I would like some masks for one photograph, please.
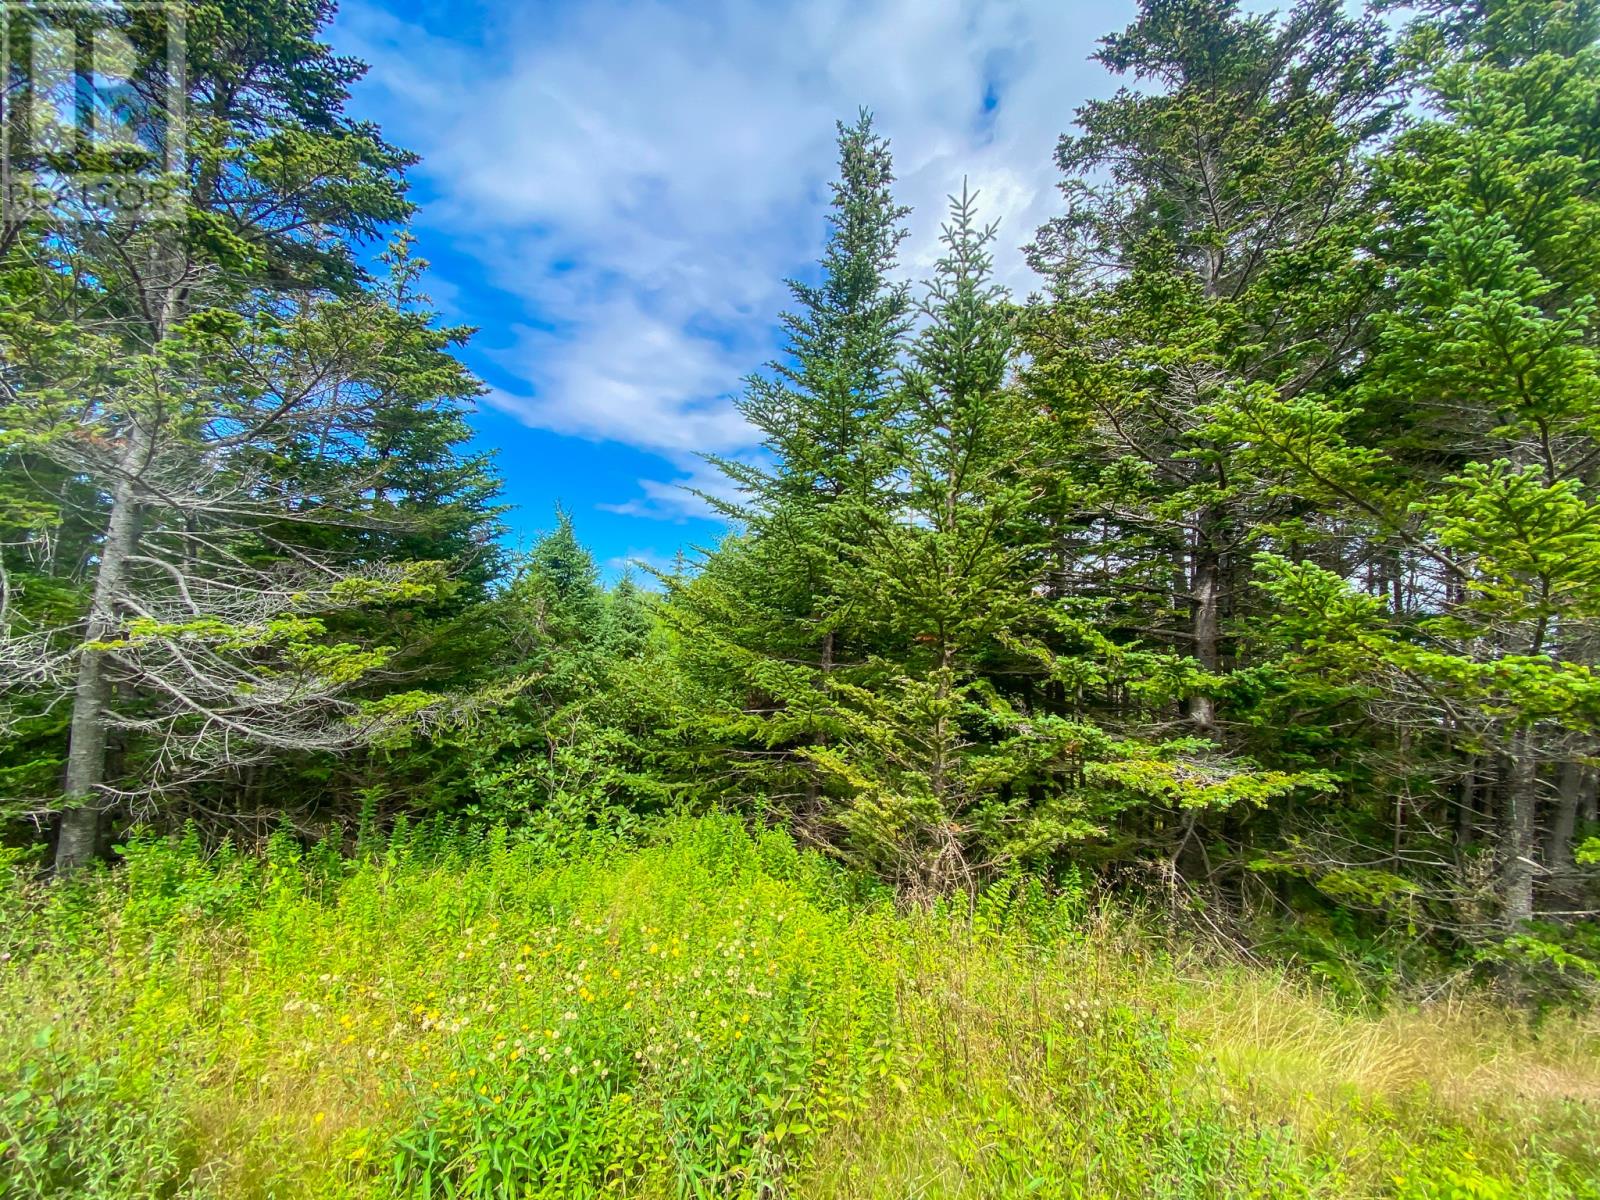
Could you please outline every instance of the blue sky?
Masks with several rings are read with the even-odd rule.
[[[1000,278],[1021,295],[1035,287],[1017,250],[1058,206],[1051,152],[1081,101],[1112,92],[1116,83],[1087,58],[1099,37],[1128,23],[1133,4],[1026,0],[680,0],[523,0],[345,0],[329,40],[373,65],[353,100],[355,114],[379,120],[390,140],[424,155],[412,178],[421,253],[433,263],[428,289],[447,318],[480,328],[465,357],[491,388],[475,421],[479,443],[499,450],[516,542],[547,528],[559,501],[612,577],[630,558],[665,564],[681,546],[714,543],[723,528],[682,485],[722,490],[698,454],[752,455],[757,440],[731,405],[742,379],[775,354],[785,277],[807,275],[822,245],[835,122],[869,106],[894,147],[900,199],[914,208],[903,271],[919,279],[933,261],[945,197],[968,177],[986,218],[1001,220]]]

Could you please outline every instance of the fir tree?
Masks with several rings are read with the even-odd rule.
[[[356,746],[414,701],[369,705],[355,686],[392,661],[395,648],[350,633],[350,612],[367,604],[440,602],[450,590],[448,564],[404,559],[403,538],[419,549],[430,533],[476,543],[493,516],[484,509],[492,485],[481,464],[459,456],[461,408],[478,386],[450,353],[465,331],[440,329],[409,294],[417,267],[400,244],[378,280],[361,266],[358,245],[409,214],[402,173],[412,159],[342,111],[348,87],[365,69],[316,40],[333,7],[321,0],[206,6],[193,12],[185,82],[194,121],[168,127],[131,108],[136,141],[184,129],[190,138],[180,220],[134,211],[88,222],[72,209],[42,209],[7,243],[6,292],[25,298],[4,327],[4,454],[50,462],[84,485],[60,497],[76,507],[60,517],[89,541],[82,609],[47,639],[8,621],[6,654],[28,649],[36,666],[6,678],[24,708],[42,698],[71,705],[56,866],[71,869],[94,854],[103,811],[120,795],[149,811],[159,789],[192,777],[234,774],[271,756]],[[165,30],[139,9],[109,12],[129,41],[138,94],[161,94],[168,85]]]
[[[895,367],[910,320],[906,286],[891,281],[907,211],[893,202],[890,149],[864,110],[853,125],[839,124],[839,177],[833,184],[828,238],[818,283],[789,282],[796,309],[783,317],[788,355],[749,381],[739,409],[758,431],[773,461],[770,470],[716,459],[744,495],[738,503],[719,505],[744,531],[721,548],[718,565],[687,587],[675,585],[674,613],[697,635],[725,642],[728,656],[717,660],[744,681],[750,714],[772,718],[745,728],[763,742],[762,757],[787,778],[770,785],[816,802],[815,780],[793,756],[769,753],[784,746],[825,740],[829,732],[815,722],[817,689],[823,679],[861,656],[842,579],[860,516],[887,502],[888,440],[896,419]]]

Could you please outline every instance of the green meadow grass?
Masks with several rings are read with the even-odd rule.
[[[466,838],[406,833],[353,861],[275,841],[264,855],[202,854],[195,842],[135,841],[121,869],[48,886],[15,875],[0,896],[0,1197],[26,1197],[1328,1197],[1473,1198],[1600,1197],[1600,1030],[1591,1016],[1549,1017],[1538,1027],[1471,999],[1376,1013],[1349,1012],[1281,974],[1219,963],[1119,912],[1023,882],[958,907],[906,912],[775,831],[753,836],[731,818],[673,821],[643,847],[597,842],[559,851],[494,835]]]

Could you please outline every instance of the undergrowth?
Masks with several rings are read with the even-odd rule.
[[[353,860],[275,840],[265,854],[203,853],[194,841],[134,841],[121,869],[45,886],[14,872],[0,905],[0,1197],[43,1197],[1199,1197],[1600,1198],[1600,1032],[1591,1016],[1550,1016],[1535,1029],[1484,1002],[1463,999],[1378,1013],[1348,1011],[1278,973],[1212,963],[1118,911],[1018,880],[970,904],[906,912],[775,831],[753,835],[731,818],[671,822],[648,845],[517,843],[503,835],[399,834]]]

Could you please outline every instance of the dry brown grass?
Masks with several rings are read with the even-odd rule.
[[[1233,1072],[1283,1093],[1351,1094],[1397,1102],[1423,1089],[1438,1103],[1469,1109],[1488,1098],[1591,1103],[1600,1098],[1600,1014],[1562,1015],[1534,1023],[1482,997],[1454,996],[1423,1006],[1395,1008],[1378,1015],[1341,1011],[1307,987],[1280,975],[1254,970],[1233,972],[1187,989],[1179,1022]]]

